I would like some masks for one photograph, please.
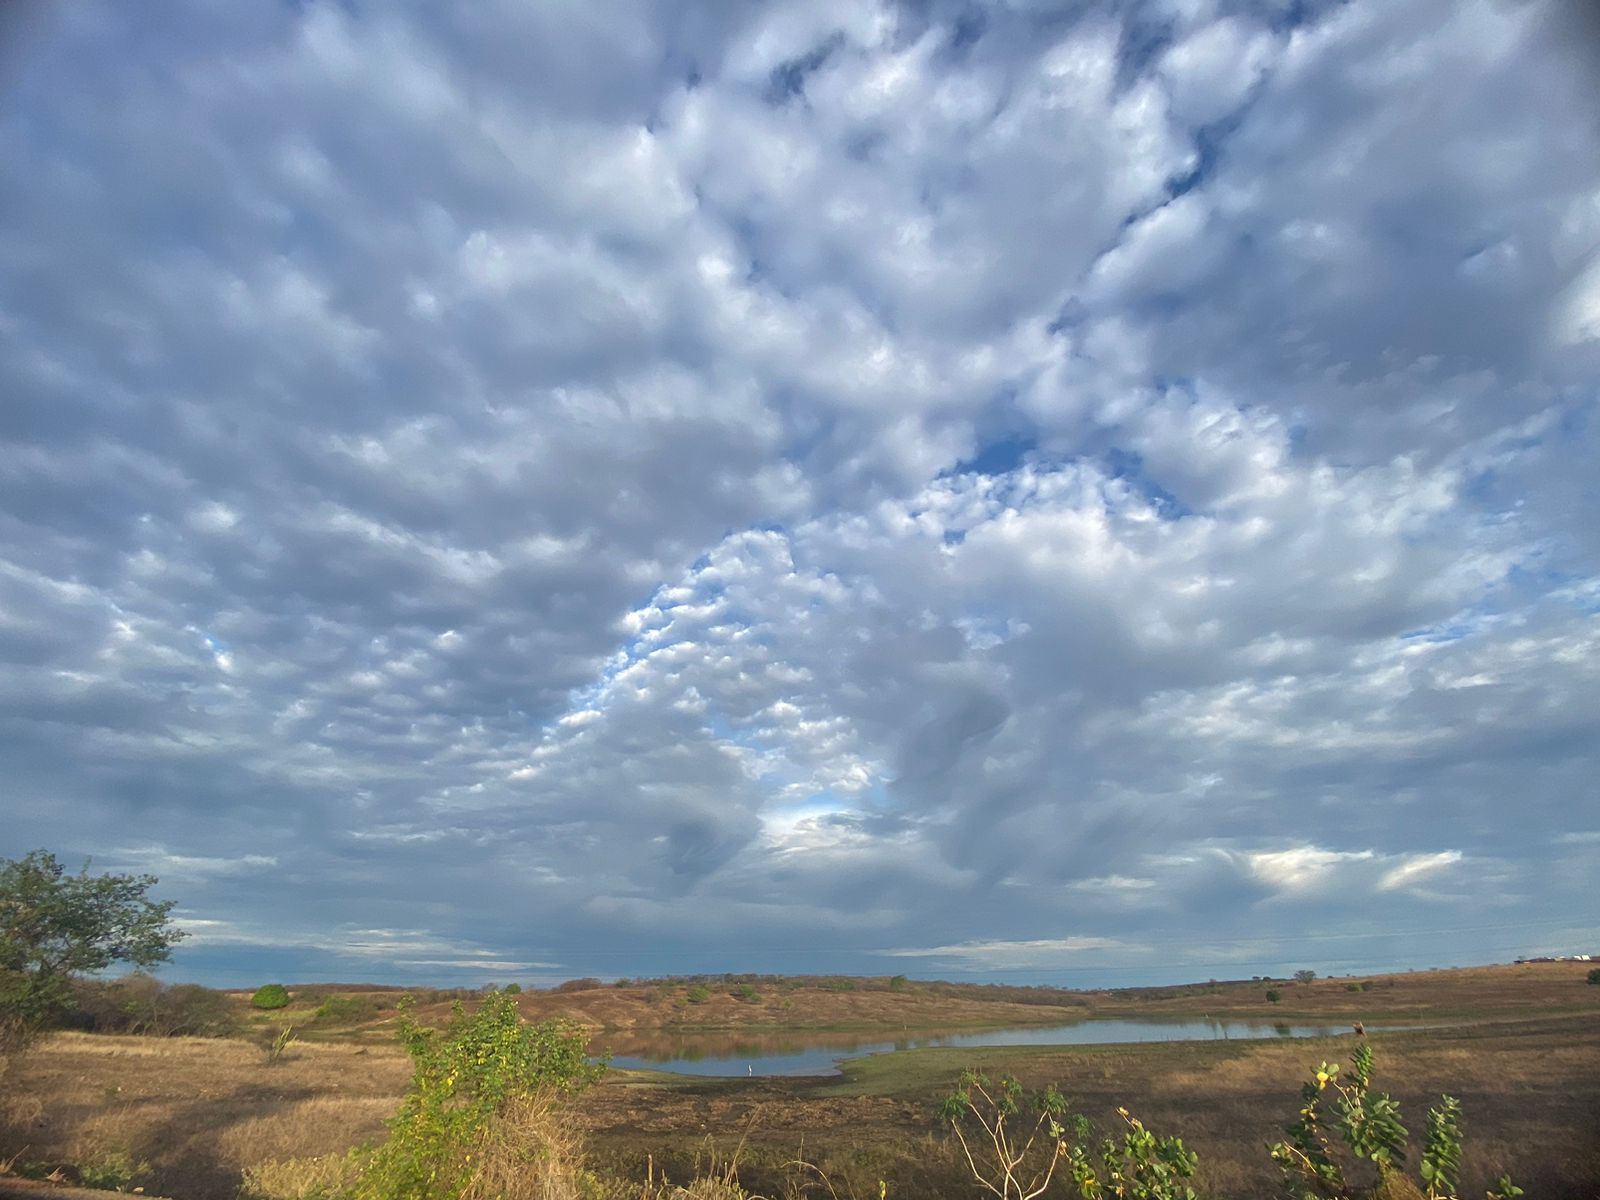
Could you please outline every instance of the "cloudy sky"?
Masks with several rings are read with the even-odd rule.
[[[1600,945],[1600,81],[1577,5],[1489,0],[1162,0],[1118,5],[1059,0],[848,0],[123,3],[9,7],[0,70],[0,857],[46,846],[74,866],[154,872],[192,934],[168,974],[220,983],[319,978],[470,982],[719,970],[827,971],[1088,984],[1467,963]]]

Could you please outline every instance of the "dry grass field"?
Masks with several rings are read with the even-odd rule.
[[[928,1049],[855,1061],[836,1079],[714,1081],[614,1072],[573,1110],[596,1166],[618,1177],[641,1181],[649,1164],[684,1179],[715,1150],[738,1153],[744,1183],[775,1195],[798,1156],[824,1167],[839,1195],[875,1196],[880,1177],[897,1198],[974,1195],[941,1132],[934,1109],[964,1066],[1015,1073],[1030,1085],[1058,1082],[1079,1110],[1104,1123],[1123,1104],[1160,1131],[1180,1134],[1200,1154],[1203,1194],[1239,1198],[1272,1195],[1275,1173],[1264,1149],[1293,1113],[1299,1084],[1315,1061],[1348,1055],[1355,1036],[1329,1040],[1183,1043],[1051,1048]],[[297,1044],[275,1065],[260,1045],[246,1040],[56,1034],[11,1071],[0,1107],[0,1161],[85,1167],[114,1182],[144,1163],[136,1181],[149,1192],[191,1200],[233,1200],[246,1169],[277,1160],[335,1153],[382,1135],[409,1076],[409,1063],[393,1043],[379,1038],[385,1015],[340,1037]],[[1101,1015],[1243,1014],[1258,1002],[1280,1020],[1421,1017],[1439,1027],[1377,1034],[1378,1086],[1401,1099],[1414,1134],[1421,1134],[1423,1110],[1444,1090],[1461,1098],[1467,1117],[1466,1196],[1505,1168],[1517,1175],[1531,1200],[1600,1198],[1600,987],[1588,987],[1575,963],[1476,970],[1379,977],[1367,991],[1347,991],[1344,980],[1282,986],[1283,1002],[1269,1006],[1235,989],[1089,994],[1088,1006]],[[603,1012],[578,993],[525,996],[522,1010],[531,1018],[558,1011],[593,1019]],[[821,998],[807,1010],[813,1022],[867,1011]],[[828,994],[886,1006],[916,998],[885,991]],[[729,997],[734,1014],[757,1007]],[[1016,1019],[1006,1004],[995,1024]]]

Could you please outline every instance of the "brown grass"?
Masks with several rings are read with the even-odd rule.
[[[0,1154],[43,1164],[83,1162],[85,1154],[121,1153],[150,1165],[141,1181],[149,1192],[184,1197],[232,1197],[246,1168],[280,1158],[341,1154],[352,1145],[381,1136],[410,1075],[409,1062],[400,1050],[331,1045],[296,1045],[279,1064],[268,1066],[263,1050],[247,1042],[188,1038],[161,1039],[58,1033],[14,1066],[11,1095],[0,1116]]]

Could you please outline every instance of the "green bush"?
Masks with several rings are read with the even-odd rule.
[[[284,985],[274,983],[262,986],[252,995],[251,1004],[254,1008],[262,1010],[275,1010],[284,1008],[290,1003],[291,997]]]
[[[1344,990],[1353,993],[1360,993],[1363,989],[1363,985],[1354,982],[1344,984]]]
[[[1265,992],[1265,999],[1272,1003],[1278,1003],[1281,999],[1281,993],[1275,989],[1270,989]]]
[[[702,985],[696,985],[688,989],[686,996],[688,1003],[699,1004],[707,1002],[711,996],[709,989]]]
[[[908,978],[904,975],[895,975],[890,978],[888,985],[890,990],[896,992],[903,992],[907,990],[908,984]]]
[[[517,995],[521,993],[523,989],[519,983],[513,982],[506,985],[503,990],[505,994],[512,995]]]
[[[521,1021],[514,998],[498,992],[489,994],[470,1017],[457,1002],[452,1020],[443,1031],[421,1027],[412,1020],[410,1003],[402,1004],[399,1017],[401,1039],[413,1062],[413,1077],[398,1113],[389,1123],[390,1135],[363,1163],[354,1190],[356,1200],[458,1200],[474,1176],[473,1152],[495,1137],[497,1122],[540,1097],[576,1092],[596,1080],[606,1068],[589,1060],[584,1033],[573,1023],[555,1020],[531,1026]]]
[[[1600,968],[1590,969],[1587,975],[1587,982],[1591,985],[1600,985]]]

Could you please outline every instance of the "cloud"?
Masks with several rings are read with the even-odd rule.
[[[997,7],[979,24],[951,5],[790,3],[716,12],[663,3],[356,10],[322,1],[244,11],[180,3],[149,19],[108,1],[29,13],[26,54],[5,58],[0,155],[0,732],[12,842],[160,876],[196,931],[173,970],[244,982],[258,975],[473,980],[518,970],[600,975],[723,969],[882,970],[882,947],[926,947],[929,969],[1033,978],[1149,978],[1156,943],[1185,969],[1379,966],[1512,956],[1594,916],[1591,803],[1600,676],[1591,278],[1600,236],[1593,130],[1558,115],[1591,110],[1594,84],[1565,19],[1528,5],[1147,6]]]
[[[893,957],[934,958],[992,970],[1057,966],[1087,952],[1107,950],[1138,950],[1114,939],[1094,937],[1069,937],[1018,941],[977,941],[925,948],[886,950],[881,953]]]

